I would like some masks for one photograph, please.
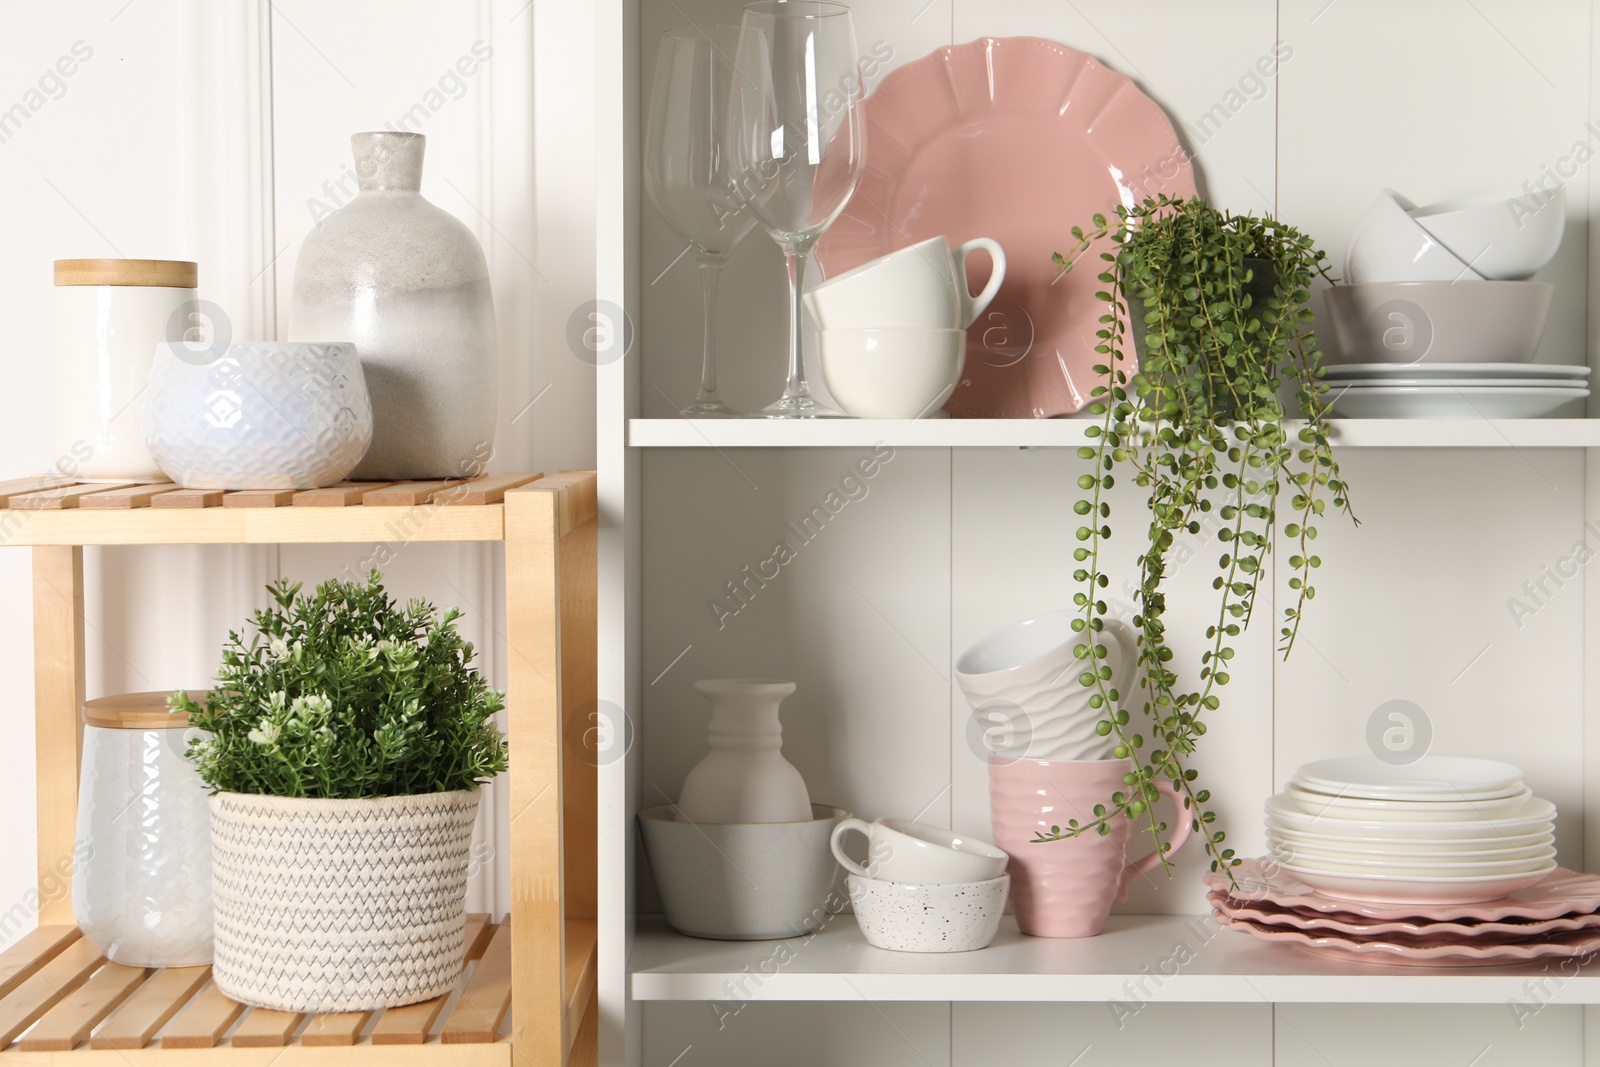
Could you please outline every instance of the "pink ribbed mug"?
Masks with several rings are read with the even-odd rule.
[[[1129,879],[1153,869],[1161,860],[1156,850],[1130,863],[1126,855],[1134,824],[1123,816],[1112,820],[1107,836],[1094,833],[1047,843],[1034,843],[1035,835],[1077,819],[1081,825],[1094,819],[1095,804],[1110,805],[1111,793],[1127,789],[1122,779],[1135,768],[1132,759],[1065,761],[991,757],[989,768],[992,828],[995,843],[1011,857],[1007,870],[1012,879],[1011,891],[1016,920],[1023,934],[1045,937],[1088,937],[1101,933],[1114,903],[1124,900]],[[1172,826],[1170,854],[1182,847],[1192,831],[1191,820],[1181,808]],[[1176,787],[1165,780],[1156,784],[1166,796],[1176,799]]]

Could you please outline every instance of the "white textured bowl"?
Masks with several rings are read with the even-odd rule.
[[[1345,264],[1345,281],[1351,283],[1478,280],[1482,277],[1408,213],[1416,206],[1392,190],[1384,190],[1363,215],[1351,237]]]
[[[955,329],[829,329],[818,333],[824,379],[830,393],[847,414],[860,418],[885,419],[913,419],[932,416],[953,393],[959,378],[965,354],[966,331]]]
[[[892,882],[849,874],[847,883],[856,918],[868,943],[878,948],[908,952],[962,952],[986,948],[996,935],[1007,901],[1010,879],[1008,874],[983,882],[928,885]]]
[[[349,343],[243,342],[204,348],[179,342],[157,345],[144,407],[145,444],[161,469],[177,484],[190,489],[308,489],[334,485],[346,479],[365,454],[372,441],[373,423],[366,383],[355,347]]]
[[[1564,234],[1566,215],[1566,188],[1559,185],[1548,201],[1538,202],[1520,191],[1506,191],[1422,206],[1408,212],[1417,224],[1485,278],[1508,280],[1526,279],[1548,264],[1555,257]]]

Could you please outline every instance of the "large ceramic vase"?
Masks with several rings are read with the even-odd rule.
[[[1124,788],[1123,777],[1134,770],[1133,760],[1056,761],[991,757],[989,769],[992,826],[995,843],[1011,857],[1008,867],[1016,922],[1024,934],[1047,937],[1088,937],[1102,932],[1113,905],[1125,897],[1129,880],[1154,868],[1161,858],[1153,849],[1131,863],[1127,855],[1134,824],[1124,817],[1113,819],[1105,836],[1094,833],[1043,843],[1034,839],[1076,819],[1081,825],[1094,820],[1094,806],[1108,803],[1113,792]],[[1172,854],[1181,847],[1193,828],[1189,818],[1170,819]],[[1171,798],[1175,788],[1163,780],[1157,787]]]
[[[697,681],[694,688],[711,703],[707,754],[686,776],[677,807],[682,818],[700,824],[799,823],[812,820],[813,813],[806,785],[798,770],[781,755],[782,733],[778,704],[797,689],[795,682],[752,679],[717,679]]]
[[[496,418],[497,357],[495,321],[486,259],[474,235],[458,220],[420,196],[425,138],[414,133],[372,132],[352,136],[360,193],[306,236],[297,261],[289,339],[312,342],[349,341],[357,346],[371,400],[374,428],[372,445],[351,478],[358,480],[436,479],[481,474],[492,449]]]

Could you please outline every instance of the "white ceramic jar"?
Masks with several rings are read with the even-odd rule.
[[[84,481],[163,481],[163,476],[144,443],[143,404],[153,353],[158,342],[185,340],[193,327],[184,305],[194,305],[198,266],[194,262],[146,260],[91,259],[55,261],[55,400],[56,450],[50,461],[63,474]]]
[[[73,879],[73,913],[85,937],[115,963],[138,967],[188,966],[212,963],[213,921],[209,800],[202,779],[184,754],[188,721],[167,711],[166,693],[140,693],[86,701],[77,831],[79,861]]]

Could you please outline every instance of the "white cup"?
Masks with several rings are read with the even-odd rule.
[[[1109,712],[1090,703],[1096,691],[1083,685],[1080,679],[1091,663],[1076,656],[1076,648],[1086,640],[1071,625],[1083,614],[1077,609],[1066,609],[1031,618],[993,632],[969,647],[955,662],[955,678],[979,718],[991,756],[1068,761],[1107,759],[1118,742],[1115,737],[1099,735],[1097,725]],[[1133,628],[1120,620],[1106,619],[1099,641],[1107,650],[1106,664],[1113,669],[1112,683],[1124,702],[1130,698],[1138,652]]]
[[[1004,281],[1006,262],[1001,244],[989,238],[975,238],[952,250],[943,235],[902,248],[820,284],[805,295],[805,303],[821,329],[883,328],[966,329],[989,304]],[[983,290],[974,296],[967,288],[965,264],[968,255],[979,248],[988,251],[994,265]]]
[[[829,329],[817,334],[824,380],[832,397],[848,414],[858,418],[909,419],[929,417],[947,401],[957,386],[964,359],[967,334],[959,329]]]
[[[846,870],[861,877],[893,882],[926,885],[979,882],[995,879],[1005,870],[1009,856],[992,844],[931,825],[900,819],[879,819],[870,824],[858,818],[847,818],[834,827],[830,839],[830,846],[835,857]],[[864,868],[845,854],[840,843],[844,833],[857,831],[868,838],[868,862]]]

